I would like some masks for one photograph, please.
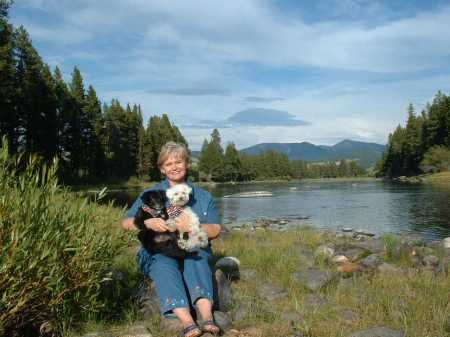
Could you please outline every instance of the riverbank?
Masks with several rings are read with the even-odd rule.
[[[321,231],[308,227],[302,227],[283,232],[262,229],[223,233],[221,237],[213,242],[214,262],[217,268],[215,275],[219,288],[220,311],[216,312],[216,320],[225,329],[225,336],[232,337],[294,336],[343,337],[372,336],[368,330],[381,337],[396,336],[420,337],[427,336],[447,336],[450,331],[449,311],[450,281],[450,248],[444,248],[443,242],[424,242],[419,236],[406,236],[384,235],[380,237],[373,237],[368,233]],[[168,337],[174,335],[173,326],[159,320],[157,311],[154,291],[149,288],[138,296],[138,302],[143,306],[139,310],[147,314],[137,314],[136,319],[127,325],[92,327],[90,336],[138,336],[155,337]]]
[[[441,187],[450,188],[450,172],[440,172],[442,173],[437,173],[429,175],[423,176],[422,177],[422,178],[425,182],[435,186]]]

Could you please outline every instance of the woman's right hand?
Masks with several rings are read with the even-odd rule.
[[[151,218],[144,221],[144,225],[149,229],[150,229],[156,232],[163,232],[168,231],[168,228],[166,224],[165,220],[164,220],[160,218]]]

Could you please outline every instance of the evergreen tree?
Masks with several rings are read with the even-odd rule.
[[[13,27],[8,23],[7,18],[8,9],[10,2],[0,0],[0,76],[1,80],[0,89],[0,137],[6,135],[9,142],[11,151],[16,152],[18,145],[19,120],[16,108],[16,94],[15,67],[14,54]]]
[[[223,179],[226,181],[241,181],[241,171],[242,167],[239,156],[238,152],[235,147],[234,143],[229,143],[226,148],[223,160]]]
[[[209,142],[205,140],[200,154],[199,163],[199,171],[206,176],[207,181],[208,180],[218,181],[223,179],[223,149],[221,146],[221,140],[219,132],[216,128],[211,134],[211,139]]]

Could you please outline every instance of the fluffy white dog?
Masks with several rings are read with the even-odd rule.
[[[178,246],[182,249],[191,252],[199,248],[205,248],[208,244],[208,237],[206,232],[201,229],[199,219],[190,207],[186,206],[189,200],[189,197],[193,189],[186,184],[177,184],[166,191],[166,195],[171,205],[168,210],[169,218],[168,224],[172,231],[176,229],[176,218],[182,214],[183,214],[189,218],[189,224],[190,228],[189,232],[179,234]]]

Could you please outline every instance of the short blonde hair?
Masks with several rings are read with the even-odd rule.
[[[173,141],[170,141],[165,144],[162,147],[158,157],[158,161],[157,163],[159,168],[161,168],[164,163],[171,155],[176,155],[174,156],[180,157],[186,161],[186,164],[189,164],[189,153],[186,146],[185,145],[181,143],[177,143]]]

